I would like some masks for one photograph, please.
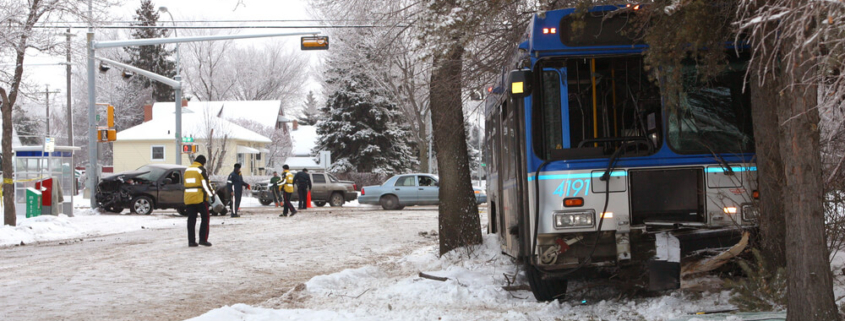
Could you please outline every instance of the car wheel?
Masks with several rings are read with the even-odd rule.
[[[316,205],[318,207],[322,207],[326,205],[327,203],[324,201],[313,201],[314,205]]]
[[[330,206],[334,207],[338,207],[343,205],[345,200],[343,194],[338,192],[336,192],[331,195],[330,202]]]
[[[187,209],[188,208],[176,208],[177,212],[182,216],[188,216]]]
[[[110,207],[106,207],[105,209],[107,212],[116,213],[121,213],[124,209],[123,207],[111,206]]]
[[[134,212],[139,214],[148,215],[152,213],[153,209],[153,202],[151,198],[147,196],[139,196],[133,199],[131,208],[132,208]]]
[[[529,263],[525,263],[525,273],[532,291],[536,300],[542,302],[546,301],[559,300],[563,299],[567,289],[568,281],[565,279],[542,279],[542,273],[537,268]]]
[[[397,210],[401,210],[405,208],[405,206],[398,206],[394,209]]]
[[[267,206],[271,204],[272,202],[271,200],[267,200],[259,199],[260,204],[264,205],[262,206]]]
[[[399,205],[398,199],[397,197],[392,195],[390,195],[382,197],[380,202],[384,210],[391,210],[396,209]]]

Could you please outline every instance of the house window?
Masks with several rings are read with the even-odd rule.
[[[151,146],[151,160],[154,161],[164,161],[165,159],[165,146]]]

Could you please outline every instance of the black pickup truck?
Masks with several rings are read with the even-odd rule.
[[[327,173],[310,173],[312,184],[311,199],[316,206],[321,207],[327,204],[334,207],[341,206],[346,202],[356,200],[358,195],[356,191],[357,187],[352,181],[343,181],[338,179],[332,175]],[[253,195],[257,195],[261,204],[266,206],[267,205],[273,204],[274,200],[270,186],[269,180],[256,184],[253,188]],[[298,202],[298,193],[295,191],[292,195],[291,203]]]
[[[96,197],[99,207],[109,212],[120,213],[127,207],[133,213],[150,215],[154,209],[161,209],[172,208],[177,210],[180,214],[185,215],[183,178],[186,167],[184,166],[161,164],[149,164],[141,167],[133,171],[125,172],[103,177],[97,186]],[[217,185],[212,181],[212,187],[217,186],[216,193],[221,196],[221,200],[224,204],[228,202],[229,195],[225,191],[225,186]],[[212,209],[212,214],[225,215],[227,211],[224,206],[222,209]]]

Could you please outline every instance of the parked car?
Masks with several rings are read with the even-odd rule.
[[[439,205],[439,178],[433,174],[417,173],[415,174],[404,174],[393,176],[380,186],[367,186],[362,188],[358,201],[361,204],[380,205],[386,210],[402,210],[405,206],[422,205]],[[479,188],[474,189],[477,204],[487,203],[487,197],[484,191]]]
[[[321,207],[327,204],[334,207],[341,206],[346,202],[355,200],[358,196],[356,191],[357,187],[352,181],[343,181],[338,179],[332,175],[327,173],[309,173],[312,183],[311,197],[312,201],[316,206]],[[257,193],[259,200],[262,205],[271,205],[274,201],[272,192],[269,188],[270,184],[268,180],[257,184],[253,189],[253,193]],[[291,202],[293,203],[298,202],[298,193],[295,191],[292,195]]]
[[[186,167],[184,166],[161,164],[149,164],[135,170],[103,177],[98,184],[96,196],[99,207],[109,212],[120,213],[127,207],[133,213],[150,215],[154,209],[161,209],[172,208],[177,210],[180,214],[185,215],[183,178]],[[217,189],[225,204],[228,199],[228,193],[223,192],[226,188],[222,187]],[[226,209],[218,212],[212,214],[226,214]],[[211,183],[214,189],[215,184]]]

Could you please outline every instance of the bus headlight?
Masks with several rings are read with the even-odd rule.
[[[584,210],[586,211],[564,212],[554,212],[554,227],[557,229],[584,227],[591,227],[594,225],[595,217],[595,211],[591,210]]]

